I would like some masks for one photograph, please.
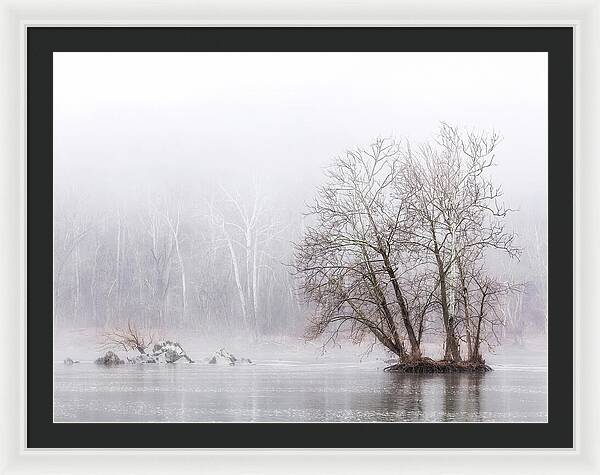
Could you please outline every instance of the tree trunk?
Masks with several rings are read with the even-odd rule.
[[[362,252],[368,272],[368,278],[374,291],[375,296],[377,300],[378,305],[382,312],[386,323],[392,335],[394,348],[402,348],[402,352],[404,353],[404,349],[401,341],[392,315],[389,309],[388,303],[384,293],[380,286],[368,255],[366,248],[362,245]],[[389,348],[394,351],[390,346]]]
[[[444,359],[446,360],[461,361],[460,352],[454,332],[454,319],[449,310],[449,306],[447,296],[446,270],[444,268],[444,264],[441,258],[440,251],[437,241],[435,230],[431,225],[434,247],[434,253],[436,260],[438,271],[440,286],[440,297],[442,309],[442,315],[445,333],[446,333]]]
[[[409,313],[394,270],[391,265],[388,254],[383,251],[382,255],[387,272],[391,280],[396,299],[400,307],[402,319],[408,336],[411,347],[411,357],[415,359],[421,358],[420,344],[415,334],[414,329],[410,320]]]
[[[248,328],[248,319],[246,298],[241,280],[237,258],[232,242],[227,232],[224,232],[230,253],[234,272],[234,277],[242,310],[243,323],[246,330]]]
[[[415,334],[413,327],[410,321],[408,310],[394,271],[390,261],[388,253],[385,249],[384,243],[377,226],[376,222],[371,213],[371,208],[361,194],[361,200],[370,223],[375,232],[378,251],[384,262],[385,269],[391,280],[397,302],[400,308],[402,320],[410,342],[411,348],[411,358],[418,359],[421,357],[420,346]],[[395,325],[394,330],[396,333]]]
[[[98,255],[100,247],[100,244],[97,240],[97,243],[94,255],[94,261],[92,273],[92,277],[90,283],[90,295],[92,310],[92,316],[95,326],[98,326],[97,304],[96,299],[96,289],[97,273]]]
[[[81,287],[80,264],[80,257],[79,244],[77,244],[75,248],[74,255],[75,287],[76,285],[75,294],[75,300],[73,320],[75,322],[80,323],[80,305]]]
[[[185,323],[186,319],[187,295],[185,271],[183,259],[180,248],[179,232],[180,226],[180,208],[178,202],[177,207],[177,219],[175,224],[172,223],[171,219],[167,213],[165,217],[168,225],[170,229],[175,246],[176,255],[177,257],[180,270],[181,284],[182,310],[181,319],[182,323]]]
[[[476,362],[481,362],[482,358],[480,352],[480,344],[481,338],[480,334],[481,330],[481,325],[483,318],[482,314],[478,318],[478,320],[474,342],[473,353],[471,357],[471,361]]]
[[[253,318],[254,319],[253,323],[255,334],[259,333],[258,332],[258,295],[259,281],[260,275],[259,275],[257,255],[258,255],[258,239],[256,235],[254,237],[253,249],[253,253],[252,274],[252,296]]]
[[[464,274],[464,270],[462,266],[462,262],[458,258],[457,262],[459,273],[461,285],[461,292],[464,306],[465,324],[466,331],[467,351],[468,352],[467,359],[471,360],[473,356],[473,348],[471,330],[471,319],[469,306],[468,291],[467,287],[466,278]]]

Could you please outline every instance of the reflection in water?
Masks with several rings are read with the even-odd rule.
[[[424,413],[423,388],[423,383],[426,379],[428,375],[414,374],[386,373],[389,377],[391,381],[391,391],[382,392],[382,398],[385,397],[382,403],[388,413],[393,414],[400,415],[400,418],[395,417],[394,420],[401,420],[422,421]],[[401,407],[399,407],[399,401],[402,401]]]
[[[283,422],[340,421],[547,421],[547,373],[544,369],[508,368],[484,374],[408,374],[386,373],[378,369],[348,364],[315,364],[261,365],[242,367],[216,367],[201,365],[128,365],[114,368],[98,367],[92,364],[82,363],[71,367],[55,364],[55,421],[279,421]]]
[[[474,419],[481,422],[481,398],[480,387],[482,379],[485,375],[483,374],[475,373],[473,374],[462,375],[468,380],[466,385],[468,389],[467,407],[466,409],[473,414]]]
[[[402,417],[398,420],[408,420],[415,421],[430,420],[429,414],[433,413],[440,414],[440,421],[454,421],[459,420],[482,421],[481,412],[482,397],[480,389],[482,379],[487,376],[479,373],[471,374],[404,374],[390,373],[395,379],[395,392],[386,393],[386,406],[391,413],[397,411],[398,400],[403,401],[402,409]]]
[[[469,415],[469,419],[473,421],[481,421],[480,413],[481,401],[480,387],[481,379],[486,375],[477,373],[471,374],[463,374],[451,373],[444,376],[444,421],[450,421],[455,419],[462,411]]]
[[[443,418],[444,421],[452,420],[457,411],[457,400],[459,396],[459,389],[456,374],[451,373],[444,376],[444,382],[443,399],[444,403]]]

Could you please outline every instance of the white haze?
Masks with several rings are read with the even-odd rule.
[[[432,137],[441,121],[468,128],[497,130],[504,138],[498,151],[496,175],[511,205],[529,213],[545,215],[547,167],[547,57],[545,53],[54,53],[54,184],[56,192],[76,186],[95,200],[116,194],[127,200],[128,190],[161,186],[190,186],[217,182],[230,185],[254,179],[277,196],[301,198],[292,200],[294,207],[310,197],[325,165],[343,151],[381,136],[407,137],[416,142]]]

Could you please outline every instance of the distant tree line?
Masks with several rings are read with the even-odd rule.
[[[141,328],[188,328],[208,333],[221,332],[246,335],[298,333],[302,327],[304,311],[294,291],[294,283],[285,262],[289,254],[289,233],[300,225],[300,220],[284,222],[271,202],[255,187],[244,195],[213,186],[210,193],[187,195],[178,190],[130,195],[121,203],[118,198],[99,203],[83,200],[84,193],[67,189],[55,195],[54,228],[54,283],[55,323],[60,327],[84,327],[113,328],[132,322]]]

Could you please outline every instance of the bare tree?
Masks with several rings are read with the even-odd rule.
[[[498,313],[499,295],[506,290],[485,269],[486,256],[492,251],[513,258],[520,253],[514,245],[514,233],[506,229],[505,218],[510,210],[501,203],[502,189],[494,185],[488,172],[494,163],[494,152],[500,137],[494,133],[465,133],[443,123],[435,141],[413,150],[409,143],[399,146],[394,140],[378,140],[370,147],[348,152],[326,171],[327,183],[318,190],[318,196],[309,213],[317,223],[306,228],[303,241],[296,246],[296,267],[302,291],[308,300],[317,304],[317,311],[309,326],[308,336],[314,337],[327,333],[332,340],[346,327],[355,341],[360,341],[367,334],[372,334],[387,348],[402,358],[421,359],[420,345],[425,331],[432,330],[431,317],[438,312],[444,334],[444,360],[462,361],[460,342],[466,342],[468,361],[479,362],[481,342],[499,321],[489,317]],[[405,339],[410,346],[410,354],[405,348]]]
[[[128,319],[142,328],[184,328],[202,332],[251,334],[255,336],[278,329],[286,332],[297,331],[302,325],[305,307],[299,307],[292,291],[292,279],[283,262],[289,262],[290,244],[281,235],[298,216],[292,213],[284,217],[273,201],[269,201],[262,192],[224,194],[217,184],[192,189],[132,190],[126,197],[119,195],[100,201],[72,198],[81,195],[82,191],[61,190],[55,201],[54,244],[54,284],[56,325],[62,327],[92,327],[108,329],[125,325]],[[241,302],[248,311],[242,315]],[[237,280],[234,274],[236,265],[239,272]]]
[[[154,341],[152,334],[140,331],[130,320],[125,328],[116,328],[112,330],[105,331],[102,336],[102,349],[121,349],[125,351],[133,350],[137,350],[140,354],[145,355],[148,348]]]
[[[499,314],[499,310],[503,305],[503,298],[512,293],[520,293],[520,289],[508,283],[502,283],[491,277],[480,269],[474,271],[471,277],[473,286],[470,293],[472,296],[472,306],[471,310],[472,318],[469,323],[473,328],[471,333],[472,349],[468,359],[473,362],[483,362],[481,351],[481,345],[484,343],[491,347],[500,343],[496,330],[499,327],[504,324],[502,318]]]
[[[543,316],[543,323],[544,331],[547,335],[548,329],[548,306],[547,302],[548,288],[548,250],[547,227],[540,224],[535,224],[532,228],[531,237],[528,248],[528,258],[530,267],[532,271],[531,275],[533,276],[532,283],[535,289],[539,308]]]
[[[500,137],[495,133],[462,133],[456,128],[443,123],[433,144],[422,145],[414,152],[408,143],[403,150],[403,168],[402,179],[397,181],[398,194],[413,197],[406,200],[410,213],[416,220],[412,229],[412,242],[430,256],[437,275],[437,284],[442,320],[446,335],[444,359],[459,361],[461,357],[457,328],[458,320],[457,310],[461,300],[465,318],[469,320],[468,288],[461,284],[461,270],[482,258],[484,249],[496,249],[514,257],[519,253],[513,244],[514,234],[505,230],[504,220],[509,210],[501,204],[502,189],[494,185],[487,173],[494,164],[494,153]],[[471,334],[466,340],[470,346]]]
[[[81,285],[82,280],[80,247],[84,240],[90,236],[96,227],[93,219],[82,212],[80,202],[67,208],[67,203],[55,204],[55,214],[57,218],[54,223],[54,246],[53,250],[54,266],[54,284],[53,288],[56,305],[55,319],[66,316],[61,314],[61,305],[64,301],[61,291],[68,290],[66,297],[70,294],[69,305],[74,319],[78,319],[80,315]],[[65,269],[70,269],[72,263],[72,272],[65,277]]]
[[[172,218],[167,205],[163,216],[172,235],[176,255],[180,273],[181,283],[181,296],[182,308],[181,319],[184,323],[186,319],[187,295],[186,275],[182,251],[181,250],[181,234],[180,230],[181,216],[181,204],[179,199],[176,200],[176,209],[175,218]]]
[[[261,294],[261,286],[265,271],[271,269],[264,262],[267,247],[281,230],[276,223],[267,217],[265,196],[261,194],[255,184],[251,200],[244,200],[238,195],[222,190],[228,210],[215,215],[221,229],[223,237],[230,255],[234,278],[242,312],[244,326],[255,338],[258,334],[259,316],[259,298]]]
[[[156,205],[149,203],[145,220],[145,230],[150,239],[148,249],[150,265],[145,269],[144,273],[141,277],[145,286],[150,290],[150,306],[156,315],[158,328],[165,324],[167,310],[167,298],[171,285],[171,276],[172,256],[174,251],[173,240],[173,236],[171,232],[164,232],[161,214],[156,210]]]
[[[327,183],[319,189],[317,197],[309,212],[317,224],[306,227],[304,239],[295,246],[295,265],[302,291],[309,301],[317,303],[317,313],[310,323],[308,335],[314,337],[321,335],[329,328],[333,330],[332,339],[345,325],[356,342],[368,334],[373,335],[387,348],[400,357],[418,359],[421,355],[419,341],[411,320],[400,276],[403,270],[398,267],[404,260],[398,243],[406,240],[405,235],[408,219],[406,203],[392,192],[392,185],[399,177],[398,145],[392,140],[378,140],[369,147],[349,151],[326,171]],[[410,353],[406,350],[404,338],[408,339]]]

